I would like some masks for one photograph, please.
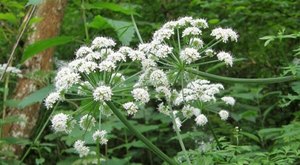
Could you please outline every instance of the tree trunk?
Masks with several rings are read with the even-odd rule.
[[[64,9],[67,3],[67,0],[44,0],[42,4],[37,7],[35,16],[43,19],[32,27],[33,31],[29,36],[28,40],[26,44],[27,46],[37,41],[46,39],[58,36],[64,13]],[[18,116],[24,118],[26,122],[21,124],[20,123],[16,123],[4,126],[3,133],[4,137],[10,137],[8,136],[16,137],[29,138],[38,118],[39,111],[41,104],[37,103],[20,110],[12,108],[7,110],[7,116]],[[24,66],[23,73],[26,74],[40,70],[41,71],[50,71],[53,65],[52,58],[54,52],[54,48],[50,48],[42,52],[25,62]],[[42,87],[41,83],[27,78],[20,78],[16,86],[15,91],[14,99],[21,100],[33,92]],[[18,146],[12,146],[13,151],[17,154],[20,154],[22,151],[22,147]]]

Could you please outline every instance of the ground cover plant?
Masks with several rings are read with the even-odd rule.
[[[296,28],[297,11],[293,6],[298,6],[299,2],[289,1],[276,2],[268,1],[202,1],[180,2],[157,1],[150,3],[146,1],[129,2],[125,1],[100,2],[91,0],[59,1],[11,1],[1,0],[1,50],[3,54],[0,70],[1,76],[2,117],[0,121],[1,131],[1,164],[173,164],[298,164],[300,154],[299,145],[299,58],[299,33]],[[285,21],[278,23],[269,19],[274,16]],[[261,6],[269,6],[269,10],[261,10]]]

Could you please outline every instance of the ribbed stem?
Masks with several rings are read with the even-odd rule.
[[[214,80],[227,83],[249,83],[266,84],[272,84],[286,82],[298,80],[300,79],[299,77],[291,76],[280,77],[270,78],[236,78],[220,76],[204,72],[192,69],[187,69],[188,72],[204,77],[210,80]]]
[[[159,157],[171,165],[177,165],[177,163],[172,159],[165,154],[158,148],[153,144],[137,130],[131,125],[123,115],[117,108],[114,104],[113,102],[107,101],[106,102],[106,103],[110,108],[113,112],[121,121],[131,132],[135,134],[136,138],[137,137],[151,150]]]

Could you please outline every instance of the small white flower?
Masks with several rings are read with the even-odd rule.
[[[54,115],[52,119],[51,118],[52,128],[53,128],[55,132],[61,132],[70,133],[72,129],[73,125],[72,121],[71,123],[71,118],[70,116],[63,113],[59,113],[59,114]]]
[[[182,110],[182,113],[185,118],[190,118],[194,115],[196,116],[200,115],[201,112],[200,109],[193,107],[189,105],[185,105]]]
[[[84,57],[90,53],[94,52],[92,50],[92,49],[86,46],[83,46],[81,47],[77,50],[75,54],[76,54],[76,58],[79,58]]]
[[[168,81],[167,75],[161,70],[159,69],[157,69],[153,71],[150,75],[150,79],[149,79],[151,84],[156,87],[161,86],[159,85],[168,86],[169,82]]]
[[[106,60],[110,61],[114,63],[121,61],[125,61],[124,62],[126,61],[126,56],[121,53],[117,52],[113,53],[109,55],[108,55]]]
[[[91,130],[91,128],[95,126],[96,121],[94,117],[90,115],[85,115],[83,116],[82,116],[79,123],[80,127],[84,130]]]
[[[223,61],[224,61],[226,65],[228,65],[232,66],[233,64],[233,57],[228,53],[222,51],[218,53],[217,56],[218,60]]]
[[[191,17],[181,17],[183,18],[179,18],[177,22],[179,26],[186,26],[192,22],[193,22],[193,18]]]
[[[23,77],[22,72],[21,70],[15,67],[8,66],[7,68],[7,64],[0,64],[0,74],[1,76],[4,72],[5,71],[7,73],[9,73],[15,76],[17,76],[21,78]]]
[[[98,67],[97,63],[90,61],[84,61],[80,66],[79,65],[78,72],[83,73],[90,74],[91,72],[95,72],[96,68],[98,68]]]
[[[230,28],[225,29],[221,28],[217,28],[213,30],[211,34],[211,36],[214,36],[217,40],[221,39],[225,44],[229,39],[232,41],[237,41],[238,36],[236,32],[235,32]]]
[[[75,84],[79,82],[80,78],[79,74],[74,72],[71,68],[66,67],[62,67],[58,72],[55,78],[55,86],[58,91],[66,90],[68,89]]]
[[[219,110],[219,115],[222,121],[223,120],[227,120],[229,116],[229,112],[225,110],[221,110],[220,112]]]
[[[129,47],[125,46],[123,46],[117,51],[120,53],[124,55],[128,55],[132,50],[133,52],[133,49]]]
[[[208,28],[208,24],[206,20],[204,19],[200,19],[202,18],[198,19],[195,19],[191,21],[191,25],[194,26],[201,28]]]
[[[88,155],[90,151],[89,147],[85,146],[85,142],[81,140],[77,140],[74,144],[74,147],[77,152],[80,156],[81,157],[83,157]]]
[[[215,52],[211,49],[206,49],[205,51],[205,55],[208,56],[212,57],[213,55],[214,57]]]
[[[182,37],[189,36],[194,36],[201,35],[202,31],[198,28],[196,27],[189,27],[185,29],[182,33]]]
[[[115,63],[111,61],[107,60],[102,61],[99,65],[99,67],[100,71],[104,71],[109,72],[113,71],[116,67]]]
[[[144,52],[137,50],[133,50],[129,52],[128,55],[131,60],[134,61],[138,60],[138,61],[142,60],[146,58]]]
[[[53,106],[57,101],[61,99],[60,94],[59,92],[53,92],[49,94],[45,100],[45,105],[47,109],[49,109],[53,108]]]
[[[220,99],[222,100],[226,103],[225,104],[231,105],[231,106],[235,105],[235,99],[232,97],[229,96],[225,96]]]
[[[140,102],[145,103],[149,102],[150,98],[149,93],[147,92],[148,91],[142,88],[135,88],[135,90],[134,88],[132,92],[131,90],[131,92],[133,96],[136,101],[142,101]]]
[[[89,53],[88,55],[86,55],[84,59],[88,61],[97,60],[98,60],[103,57],[103,56],[104,55],[99,52],[93,52]]]
[[[96,141],[94,142],[99,141],[101,145],[107,144],[108,140],[106,137],[107,132],[104,130],[100,130],[102,131],[98,130],[97,131],[96,130],[92,136],[94,141]]]
[[[141,63],[142,65],[143,70],[146,70],[153,67],[156,67],[157,65],[154,60],[150,59],[143,59]]]
[[[164,45],[160,44],[156,46],[155,50],[152,50],[152,52],[156,57],[160,58],[164,58],[168,57],[168,54],[171,54],[173,50],[173,48],[168,46],[169,45]]]
[[[153,41],[154,40],[161,42],[165,40],[166,39],[170,39],[171,36],[174,35],[174,31],[175,30],[162,28],[158,30],[154,33],[153,37]]]
[[[195,120],[197,125],[202,126],[206,125],[206,124],[208,121],[207,117],[205,115],[201,114],[197,116]]]
[[[192,48],[187,48],[183,49],[180,53],[180,59],[184,61],[188,64],[189,64],[199,59],[200,59],[200,55],[196,49]]]
[[[197,49],[198,49],[202,48],[204,44],[202,40],[199,38],[191,38],[189,44],[193,47]]]
[[[112,39],[104,37],[96,37],[92,42],[92,44],[91,48],[94,49],[106,48],[115,46],[116,44]]]
[[[138,109],[138,107],[135,103],[131,102],[126,102],[128,103],[123,104],[123,108],[126,110],[128,115],[135,115],[137,113]]]
[[[113,94],[111,88],[108,86],[100,86],[98,87],[94,90],[93,95],[95,101],[111,101],[111,98]]]

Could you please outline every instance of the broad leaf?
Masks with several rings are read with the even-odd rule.
[[[112,26],[117,33],[119,39],[122,43],[124,45],[129,45],[132,40],[132,39],[134,36],[134,28],[131,22],[121,21],[114,20],[108,19],[106,19],[108,23]]]
[[[53,92],[54,87],[52,85],[48,85],[50,86],[47,86],[41,89],[36,91],[23,99],[19,104],[18,106],[19,108],[23,108],[27,106],[31,105],[38,102],[42,102],[48,95],[52,90]]]
[[[17,20],[16,16],[12,13],[0,13],[0,20],[5,20],[11,23],[16,23],[17,21]]]
[[[60,37],[56,37],[44,40],[38,41],[28,46],[24,51],[24,53],[21,61],[22,63],[24,62],[35,55],[49,48],[56,46],[65,44],[70,42],[74,40],[74,38],[69,36],[58,36]]]

